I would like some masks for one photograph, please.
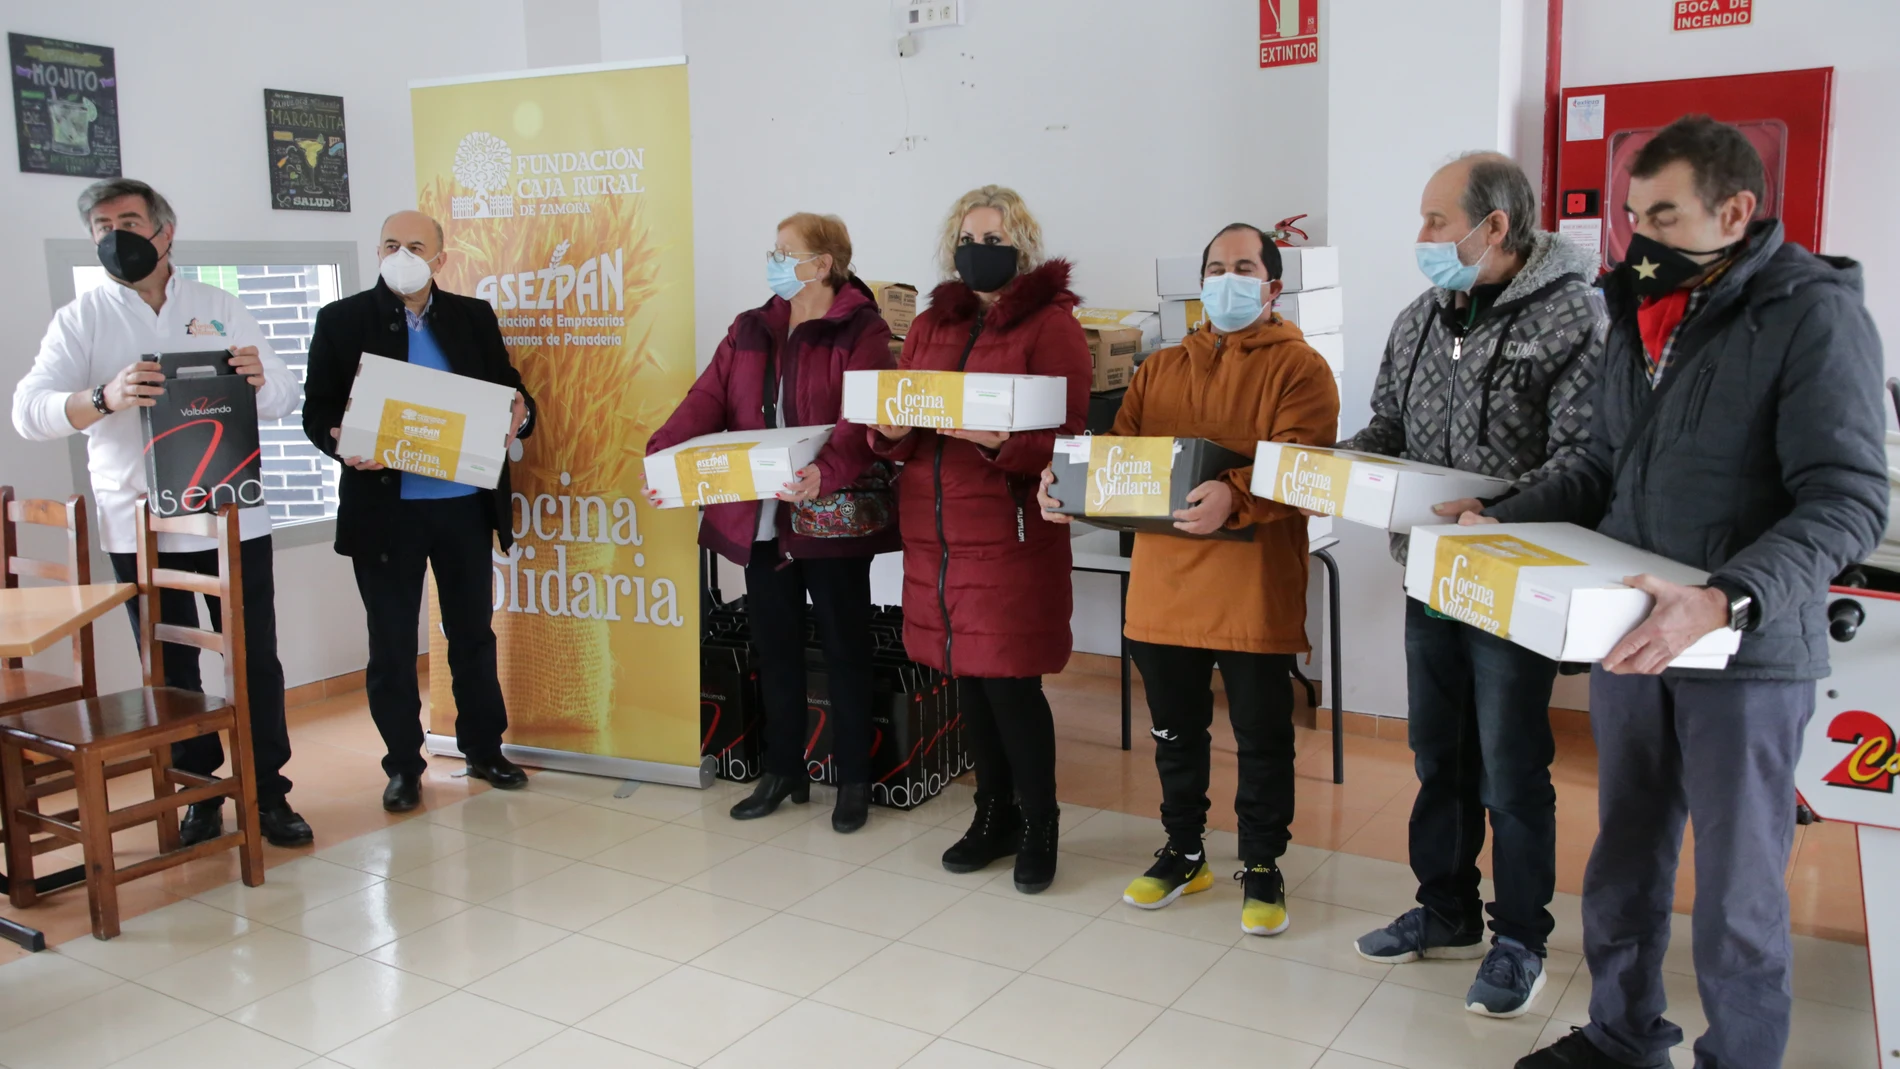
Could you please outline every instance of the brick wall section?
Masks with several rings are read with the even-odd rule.
[[[316,265],[292,266],[272,265],[227,267],[219,278],[205,277],[211,284],[235,283],[235,291],[270,338],[273,349],[303,383],[309,340],[318,308],[338,296],[335,268]],[[300,411],[282,420],[261,425],[262,463],[266,497],[273,521],[277,525],[334,516],[337,502],[337,465],[312,446],[302,431]]]

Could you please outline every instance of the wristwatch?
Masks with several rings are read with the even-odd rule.
[[[106,388],[103,384],[94,388],[91,393],[90,400],[94,408],[102,415],[109,415],[113,411],[105,400]]]
[[[1706,585],[1722,594],[1728,604],[1728,628],[1738,632],[1753,631],[1758,615],[1753,595],[1732,581],[1713,577]]]

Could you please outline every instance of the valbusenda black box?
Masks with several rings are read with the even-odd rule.
[[[255,387],[231,368],[227,350],[147,354],[140,359],[158,362],[166,380],[154,406],[139,408],[146,443],[144,458],[149,500],[156,515],[172,516],[211,511],[230,501],[246,508],[265,504]]]
[[[1195,487],[1229,470],[1251,464],[1251,458],[1203,439],[1160,437],[1083,436],[1057,438],[1052,463],[1054,478],[1050,494],[1062,503],[1059,512],[1108,529],[1189,536],[1175,528],[1172,512],[1190,507],[1187,496]],[[1222,529],[1203,537],[1247,541],[1253,538],[1252,528]]]

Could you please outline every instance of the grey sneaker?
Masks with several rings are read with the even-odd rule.
[[[1486,956],[1466,997],[1466,1007],[1469,1012],[1496,1018],[1515,1018],[1526,1012],[1544,986],[1546,979],[1542,958],[1512,938],[1499,937]]]
[[[1385,927],[1363,935],[1355,941],[1355,948],[1361,957],[1381,964],[1399,964],[1412,962],[1422,958],[1469,960],[1483,956],[1485,952],[1481,930],[1458,931],[1423,906],[1407,912]]]

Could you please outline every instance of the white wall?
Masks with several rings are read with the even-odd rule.
[[[318,5],[260,5],[229,0],[196,0],[190,5],[84,0],[9,10],[7,29],[115,47],[125,174],[150,181],[175,204],[183,240],[346,240],[359,242],[361,278],[374,278],[373,240],[386,212],[414,205],[414,173],[407,84],[410,79],[518,69],[524,65],[522,0],[458,0],[452,5],[330,0]],[[44,239],[84,237],[73,206],[84,180],[20,173],[11,158],[0,164],[0,246],[10,251],[0,262],[0,383],[7,394],[30,365],[52,311],[42,249]],[[272,211],[268,202],[262,99],[265,86],[345,95],[354,211],[348,214]],[[291,685],[359,669],[366,659],[362,613],[347,562],[324,544],[279,551],[276,566],[280,653]],[[74,491],[67,443],[26,443],[8,427],[0,429],[0,480],[16,484],[23,496],[63,497]],[[102,686],[136,685],[137,665],[129,630],[116,614],[95,629]]]
[[[1896,174],[1900,174],[1900,123],[1894,112],[1900,101],[1900,65],[1894,55],[1900,39],[1900,4],[1884,0],[1807,0],[1756,4],[1752,24],[1741,27],[1674,33],[1666,6],[1642,0],[1573,0],[1566,8],[1563,82],[1576,86],[1742,74],[1833,66],[1835,98],[1822,252],[1863,262],[1868,303],[1885,342],[1888,375],[1900,374],[1900,202],[1895,201]]]

